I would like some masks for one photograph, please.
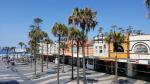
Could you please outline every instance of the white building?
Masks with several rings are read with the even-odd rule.
[[[47,44],[43,43],[40,43],[39,52],[41,54],[45,55],[49,55],[58,54],[58,43],[56,42],[52,44],[48,44],[48,47]],[[47,52],[47,50],[48,50],[48,51]]]
[[[100,33],[98,36],[94,37],[93,51],[93,55],[97,57],[103,57],[101,58],[105,57],[108,57],[108,42],[107,44],[104,40],[105,36],[102,36],[104,35]]]
[[[130,53],[130,57],[128,57],[132,60],[133,59],[134,61],[135,59],[137,63],[140,64],[147,64],[145,65],[149,64],[150,56],[150,35],[135,35],[133,36],[129,36],[129,42],[130,40],[129,44],[130,48],[129,46]]]

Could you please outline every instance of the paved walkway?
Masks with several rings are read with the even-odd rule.
[[[42,72],[41,74],[40,69],[41,71],[40,64],[41,63],[37,64],[37,72],[40,76],[40,77],[36,79],[32,79],[34,72],[33,74],[33,69],[34,67],[29,66],[31,65],[17,65],[16,68],[18,71],[16,72],[12,70],[10,69],[12,68],[7,68],[5,64],[1,62],[0,63],[0,84],[2,83],[3,84],[57,84],[57,66],[53,63],[49,63],[49,69],[46,68],[46,66],[44,66],[44,72]],[[107,74],[103,73],[96,72],[91,70],[88,70],[86,71],[87,79],[88,84],[112,84],[112,82],[115,76]],[[71,80],[71,66],[67,65],[65,65],[65,73],[62,73],[61,68],[60,71],[60,84],[76,84],[76,80]],[[127,82],[123,84],[150,84],[150,83],[145,81],[139,80],[131,79],[124,77],[119,77],[120,82]],[[80,84],[83,84],[82,76],[80,79]],[[74,71],[74,77],[76,77],[76,68]],[[80,75],[81,77],[82,75],[82,69],[80,69]]]

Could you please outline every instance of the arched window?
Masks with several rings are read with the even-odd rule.
[[[141,44],[139,44],[135,46],[134,49],[134,53],[148,53],[148,49],[145,45]]]
[[[114,43],[113,46],[114,47],[113,50],[115,52],[124,52],[124,49],[122,45],[117,43]]]

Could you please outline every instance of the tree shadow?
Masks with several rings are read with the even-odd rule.
[[[19,84],[19,82],[15,80],[9,80],[11,81],[1,82],[0,83],[1,84]]]
[[[86,71],[86,75],[91,75],[93,73],[87,72]],[[80,73],[80,75],[83,75],[83,73]]]
[[[99,80],[94,79],[90,78],[87,78],[87,82],[90,83],[97,83]]]
[[[57,67],[53,67],[53,69],[57,69],[59,68]],[[59,67],[60,70],[62,68],[60,67]]]
[[[68,69],[67,71],[72,71],[72,69]],[[76,69],[73,69],[74,72]]]
[[[54,74],[58,72],[55,71],[48,71],[47,74]]]

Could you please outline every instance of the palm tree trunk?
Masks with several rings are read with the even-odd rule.
[[[30,58],[31,66],[32,69],[32,64],[33,58]],[[32,56],[33,56],[33,55],[32,54]]]
[[[59,48],[58,53],[58,57],[57,61],[58,59],[57,68],[58,68],[57,71],[57,84],[59,84],[59,73],[60,61],[59,62],[60,56],[60,34],[58,39],[59,43]]]
[[[43,46],[42,44],[42,49],[41,60],[41,72],[43,72]]]
[[[117,84],[118,73],[118,69],[117,71],[118,68],[117,57],[117,52],[115,52],[115,80],[116,84]]]
[[[105,65],[106,73],[108,73],[108,63],[106,59],[105,60]]]
[[[13,61],[15,59],[15,55],[13,51]]]
[[[82,45],[82,49],[83,61],[83,79],[84,77],[83,81],[84,79],[84,84],[87,84],[86,79],[86,66],[85,57],[85,53],[84,42]]]
[[[80,65],[79,52],[79,42],[77,40],[77,84],[79,84],[79,69]]]
[[[34,72],[36,76],[36,54],[34,54]]]
[[[46,57],[47,65],[47,69],[48,67],[48,43],[47,46],[47,59]]]
[[[36,38],[35,40],[35,44],[34,57],[34,73],[36,76]]]
[[[41,72],[43,72],[43,55],[41,53]]]
[[[82,33],[82,50],[83,62],[83,76],[84,84],[87,84],[86,79],[86,68],[85,55],[85,43],[84,42],[85,40],[84,35],[85,37],[84,30],[83,28]]]
[[[74,67],[73,60],[74,62],[73,51],[73,39],[71,44],[72,44],[71,50],[72,54],[72,75],[71,79],[74,79],[74,73],[73,72],[74,68],[73,65]]]
[[[18,52],[17,54],[17,61],[18,59]]]
[[[50,53],[51,55],[51,50],[52,44],[50,44]]]
[[[108,42],[108,56],[110,59],[110,42]]]
[[[64,54],[64,48],[63,51],[63,62],[62,69],[62,73],[64,73],[64,63],[65,59]]]

